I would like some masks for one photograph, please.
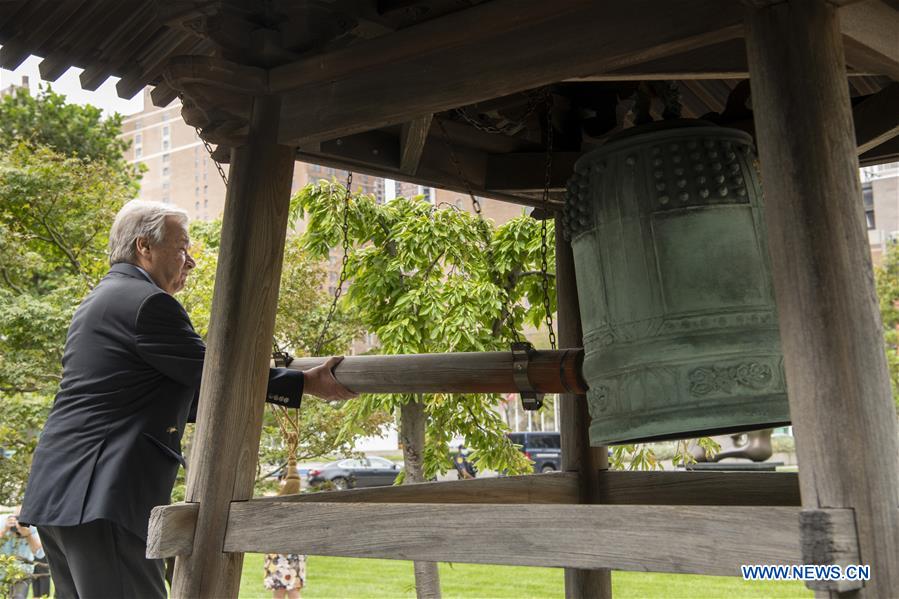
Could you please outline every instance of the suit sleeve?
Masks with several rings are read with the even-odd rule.
[[[195,331],[186,312],[179,302],[167,293],[161,292],[146,299],[139,310],[136,322],[136,344],[138,354],[151,366],[170,378],[188,387],[199,390],[205,354],[205,345],[202,339]],[[301,402],[303,387],[303,373],[285,368],[270,368],[266,401],[287,407],[298,408]],[[195,394],[188,421],[195,421],[199,393]]]

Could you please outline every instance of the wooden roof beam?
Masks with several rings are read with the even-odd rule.
[[[384,131],[370,131],[321,142],[315,142],[301,146],[297,153],[297,160],[337,168],[465,193],[470,189],[475,195],[539,208],[542,199],[527,194],[537,183],[532,175],[524,172],[539,161],[540,184],[538,190],[542,190],[543,159],[522,153],[518,158],[491,154],[464,146],[454,146],[453,151],[459,163],[466,181],[461,179],[452,162],[447,145],[442,139],[429,138],[422,151],[422,156],[415,174],[404,173],[400,168],[400,143],[396,136]],[[573,154],[559,153],[559,166],[553,170],[551,205],[554,210],[561,207],[560,195],[570,174],[565,174],[563,165],[573,160]],[[503,188],[487,188],[491,163],[501,165],[494,180]],[[517,184],[514,179],[517,173],[522,177]]]
[[[128,59],[148,41],[158,35],[161,30],[153,15],[153,6],[149,4],[142,4],[139,9],[132,12],[130,16],[117,25],[114,29],[108,32],[99,48],[99,55],[89,65],[85,65],[84,71],[79,76],[81,85],[83,89],[94,91],[110,76],[116,73],[129,63]]]
[[[695,0],[687,4],[656,0],[635,0],[625,3],[602,3],[591,0],[562,0],[548,4],[543,0],[496,0],[347,48],[273,69],[269,75],[272,93],[284,92],[280,143],[300,143],[306,140],[331,138],[404,122],[410,114],[434,113],[574,77],[621,68],[742,36],[742,8],[739,3],[716,0]]]
[[[853,108],[853,115],[858,153],[862,154],[878,146],[899,135],[899,83],[893,83],[880,91],[866,98]]]
[[[66,23],[75,16],[85,3],[85,0],[60,3],[50,10],[41,12],[38,20],[23,24],[23,29],[21,33],[5,43],[0,48],[0,66],[10,70],[16,70],[26,58],[49,39]]]
[[[60,39],[54,41],[53,48],[38,65],[41,78],[48,81],[55,81],[72,66],[89,55],[91,46],[115,30],[133,14],[137,12],[132,5],[124,4],[111,10],[109,5],[98,2],[79,16],[78,21],[67,25]]]
[[[402,125],[400,140],[400,169],[403,173],[414,175],[418,168],[434,115],[429,113]]]
[[[899,43],[896,36],[899,31],[899,10],[888,5],[879,0],[868,1],[842,7],[839,16],[847,65],[857,70],[886,75],[899,82]]]

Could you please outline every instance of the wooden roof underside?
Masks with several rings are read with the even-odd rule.
[[[165,105],[181,95],[185,121],[202,128],[205,139],[221,145],[217,155],[226,158],[228,147],[243,142],[253,95],[275,93],[282,97],[281,142],[298,146],[298,159],[441,187],[533,205],[540,201],[546,145],[546,85],[551,90],[554,133],[552,187],[554,200],[569,176],[575,159],[630,123],[628,113],[636,88],[655,96],[661,88],[647,81],[675,81],[685,117],[707,116],[720,123],[753,131],[742,23],[746,0],[629,0],[623,3],[588,0],[237,0],[0,0],[0,66],[13,69],[31,54],[42,57],[39,67],[43,79],[54,80],[72,66],[82,67],[81,84],[92,90],[117,75],[119,96],[130,97],[152,84],[154,104]],[[847,1],[840,9],[861,160],[865,165],[899,158],[899,41],[899,11],[894,0]]]

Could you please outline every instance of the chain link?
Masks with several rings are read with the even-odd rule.
[[[547,257],[548,253],[548,222],[550,213],[549,208],[549,191],[551,183],[553,143],[553,131],[552,114],[553,102],[551,92],[547,91],[546,98],[546,112],[547,134],[544,184],[542,202],[544,213],[541,223],[541,267],[543,298],[545,313],[545,322],[548,328],[548,332],[551,349],[556,350],[556,336],[554,330],[550,298]]]
[[[482,206],[473,191],[467,179],[457,158],[448,133],[441,118],[437,117],[436,121],[443,135],[449,154],[452,163],[470,198],[472,206],[479,220],[479,226],[483,239],[487,256],[487,262],[491,278],[497,287],[502,288],[499,275],[495,268],[494,256],[489,229],[482,213]],[[504,309],[502,319],[510,330],[515,342],[520,342],[520,337],[512,319],[512,311]]]
[[[228,180],[222,166],[214,157],[212,148],[208,141],[203,138],[199,127],[195,127],[196,134],[203,144],[210,158],[213,162],[227,190]]]
[[[536,93],[529,93],[528,106],[523,115],[516,121],[510,121],[503,125],[499,126],[483,123],[476,117],[471,116],[464,108],[457,108],[453,110],[453,113],[473,127],[485,133],[513,135],[526,125],[527,121],[533,114],[544,102],[544,92],[538,92]]]
[[[349,247],[348,218],[353,176],[352,172],[348,171],[342,217],[342,246],[343,254],[341,264],[341,269],[338,282],[326,320],[322,328],[318,338],[314,346],[312,354],[317,356],[321,352],[325,335],[329,328],[334,315],[336,311],[339,299],[341,296],[344,284],[347,278],[347,266],[349,259]]]

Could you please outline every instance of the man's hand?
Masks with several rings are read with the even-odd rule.
[[[343,360],[343,356],[329,358],[325,363],[304,372],[304,392],[328,401],[335,400],[341,401],[350,399],[359,395],[342,386],[334,377],[333,369]]]

